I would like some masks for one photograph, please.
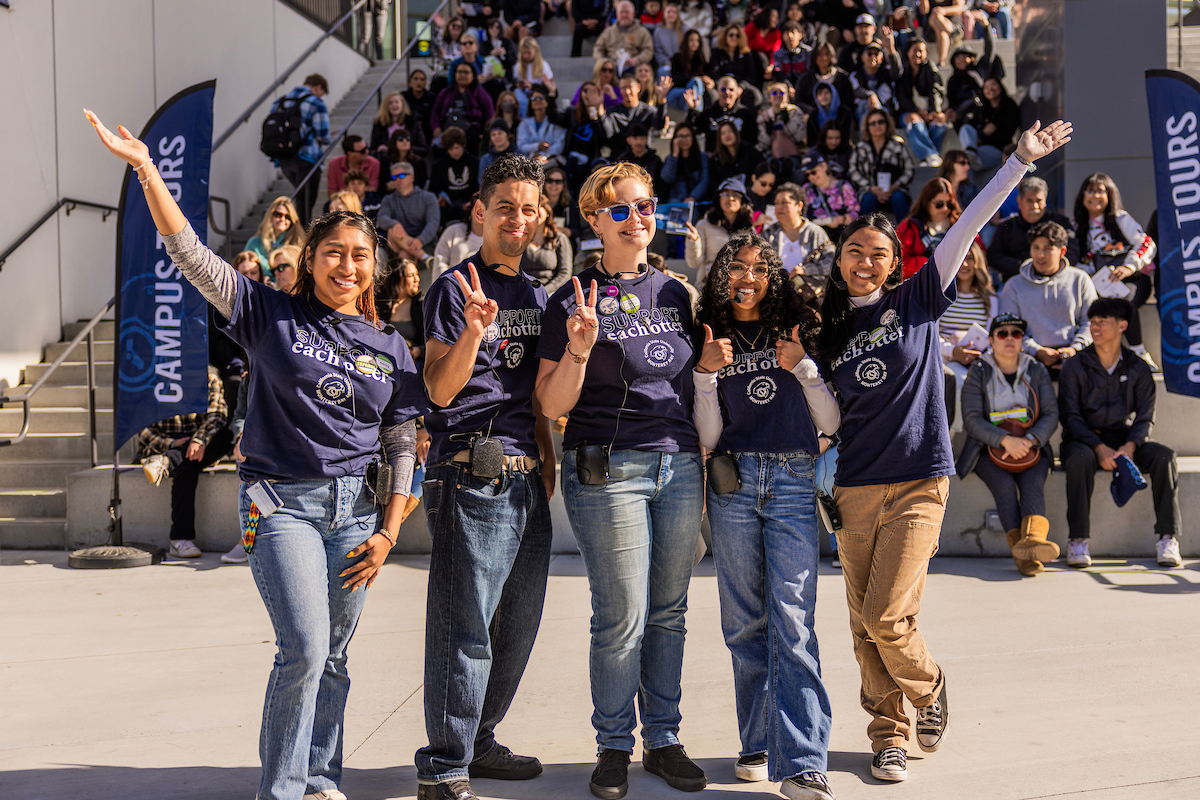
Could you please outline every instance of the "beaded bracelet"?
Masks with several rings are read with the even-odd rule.
[[[1035,172],[1037,168],[1034,163],[1023,158],[1014,150],[1013,155],[1020,163],[1024,165],[1029,173]]]

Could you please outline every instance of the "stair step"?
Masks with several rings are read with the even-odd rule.
[[[62,385],[87,385],[87,362],[64,361],[47,380],[47,384]],[[113,377],[113,361],[96,361],[94,374],[97,385],[104,386],[111,386]],[[50,363],[28,365],[24,371],[24,383],[33,384],[47,371]]]
[[[47,487],[16,489],[0,489],[0,518],[27,518],[32,519],[62,517],[66,515],[66,490],[64,481],[62,487]]]
[[[110,339],[101,341],[97,339],[94,343],[95,357],[96,361],[103,361],[112,362],[116,342]],[[43,360],[51,363],[67,350],[70,340],[46,344]],[[87,343],[84,339],[71,352],[67,359],[74,361],[87,361]]]
[[[0,548],[17,550],[18,549],[64,549],[66,541],[66,516],[53,517],[27,518],[0,517]]]
[[[111,341],[115,339],[115,322],[112,320],[103,320],[99,322],[94,330],[96,339]],[[65,323],[63,330],[63,339],[68,342],[76,336],[86,326],[87,320]]]
[[[31,408],[70,408],[86,410],[88,405],[88,391],[85,385],[54,385],[47,383],[42,386],[30,401]],[[96,408],[101,409],[110,409],[114,406],[111,386],[99,386],[96,391]],[[9,394],[20,394],[31,388],[29,384],[23,384],[10,390]],[[19,408],[19,403],[8,406]]]
[[[77,433],[89,431],[90,422],[89,413],[85,408],[31,408],[29,414],[29,431],[33,433]],[[8,436],[18,433],[21,427],[24,413],[20,408],[0,408],[0,436]],[[111,433],[113,426],[113,409],[96,409],[97,432]]]
[[[66,486],[67,475],[81,470],[90,469],[91,465],[89,460],[61,459],[52,459],[43,461],[0,461],[0,485],[8,489],[33,488],[47,486]]]
[[[11,462],[53,460],[91,460],[91,448],[89,434],[82,433],[40,433],[30,434],[20,443],[12,446],[0,447],[0,462]],[[113,435],[109,433],[104,433],[97,436],[99,459],[103,462],[111,462]],[[133,459],[133,446],[131,442],[122,449],[121,461],[125,464],[131,463]]]

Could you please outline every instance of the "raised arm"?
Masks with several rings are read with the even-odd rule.
[[[465,386],[471,377],[485,330],[495,319],[499,311],[497,302],[487,298],[482,289],[479,276],[474,264],[470,264],[469,269],[471,280],[469,284],[461,272],[453,273],[464,296],[463,318],[465,326],[453,346],[431,336],[427,341],[424,379],[430,399],[440,407],[448,407]]]
[[[1023,133],[1013,156],[1009,158],[992,179],[967,207],[945,236],[934,252],[933,258],[938,268],[943,290],[950,286],[974,239],[1025,175],[1032,164],[1070,141],[1072,130],[1071,123],[1060,120],[1042,129],[1039,121]]]
[[[136,177],[142,185],[146,201],[156,227],[163,239],[168,253],[181,272],[222,316],[231,316],[236,295],[237,271],[230,265],[201,243],[190,227],[187,219],[166,187],[151,158],[149,148],[123,126],[117,126],[118,133],[114,134],[91,112],[85,109],[85,114],[96,130],[102,143],[115,155],[134,168]]]

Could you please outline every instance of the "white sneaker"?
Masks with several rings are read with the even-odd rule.
[[[323,790],[313,793],[304,794],[304,800],[348,800],[347,796],[338,790]]]
[[[162,479],[168,474],[169,462],[166,456],[161,454],[156,454],[143,459],[142,465],[144,473],[148,481],[155,486],[159,485]]]
[[[888,747],[876,753],[872,760],[871,769],[872,775],[879,780],[896,781],[903,781],[907,779],[906,762],[906,753],[901,747]]]
[[[943,165],[943,160],[939,154],[933,154],[926,159],[928,166],[933,167],[939,167]]]
[[[1092,562],[1089,551],[1089,540],[1086,538],[1074,538],[1068,539],[1067,548],[1067,562],[1068,566],[1083,568],[1091,566]]]
[[[1168,568],[1178,568],[1182,566],[1182,562],[1177,538],[1170,536],[1164,536],[1159,538],[1156,544],[1156,556],[1158,565]]]
[[[1152,373],[1161,373],[1161,368],[1156,363],[1148,352],[1144,351],[1135,353],[1139,358],[1145,362],[1150,369]]]
[[[201,557],[202,553],[195,545],[193,540],[185,539],[170,540],[169,554],[174,557],[181,558],[197,558]]]
[[[240,542],[229,551],[220,557],[220,562],[228,564],[243,564],[248,563],[248,554]]]

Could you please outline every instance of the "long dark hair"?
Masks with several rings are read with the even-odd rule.
[[[818,323],[815,312],[805,305],[783,266],[779,255],[766,239],[756,234],[746,233],[733,236],[718,252],[702,289],[697,314],[699,341],[703,342],[703,324],[708,324],[716,337],[732,336],[734,320],[729,269],[740,250],[746,247],[756,248],[769,268],[768,286],[760,305],[760,324],[768,333],[768,342],[783,338],[789,338],[794,325],[800,324],[800,339],[807,352],[812,352]]]
[[[948,204],[949,210],[948,222],[952,226],[961,215],[961,209],[955,196],[954,188],[946,178],[936,177],[926,183],[919,194],[917,201],[912,208],[909,218],[919,220],[924,226],[930,222],[929,205],[938,194],[947,194],[949,198]]]
[[[840,356],[850,340],[854,323],[854,307],[851,303],[847,286],[841,275],[840,262],[843,248],[850,237],[859,230],[867,228],[881,232],[890,240],[894,255],[894,265],[882,288],[885,293],[895,290],[902,283],[902,247],[894,227],[885,215],[876,212],[858,217],[846,226],[837,244],[830,274],[827,280],[825,300],[822,305],[823,322],[816,340],[816,359],[826,376],[831,375],[831,363]]]
[[[324,215],[313,222],[309,230],[308,241],[302,252],[297,271],[297,278],[292,290],[292,294],[301,295],[313,293],[315,289],[315,278],[312,265],[315,251],[323,242],[343,226],[352,228],[364,234],[372,244],[372,259],[375,259],[374,247],[379,240],[375,227],[369,219],[361,214],[348,211],[337,211]],[[375,299],[375,285],[379,279],[378,265],[376,263],[372,281],[356,302],[356,307],[364,316],[367,322],[376,324],[378,320]]]
[[[1090,251],[1090,245],[1088,241],[1090,216],[1084,204],[1084,197],[1088,189],[1098,186],[1103,186],[1107,192],[1108,203],[1103,215],[1104,226],[1114,241],[1126,246],[1130,245],[1117,223],[1117,214],[1124,211],[1120,193],[1114,181],[1106,173],[1096,172],[1085,178],[1076,197],[1074,207],[1074,217],[1077,233],[1081,241],[1081,250]]]
[[[733,221],[729,222],[720,206],[720,193],[719,190],[716,200],[704,218],[711,224],[731,233],[749,229],[753,226],[753,213],[749,199],[743,193],[740,207]]]
[[[738,156],[739,156],[742,142],[738,128],[732,121],[726,119],[721,121],[718,125],[716,133],[717,143],[714,151],[717,156],[719,163],[723,165],[730,165],[736,163]],[[729,127],[735,135],[735,141],[732,147],[732,151],[720,141],[721,131],[725,127]]]
[[[678,157],[678,166],[682,173],[689,176],[698,174],[702,166],[701,159],[705,157],[699,142],[695,125],[688,122],[679,122],[676,127],[676,133],[685,128],[692,133],[692,144],[687,155]],[[681,174],[677,172],[677,176]]]
[[[689,76],[704,75],[708,69],[708,62],[704,55],[702,35],[696,29],[686,29],[681,37],[679,51],[682,64]],[[684,46],[691,35],[697,37],[697,48],[689,55],[684,55]]]

